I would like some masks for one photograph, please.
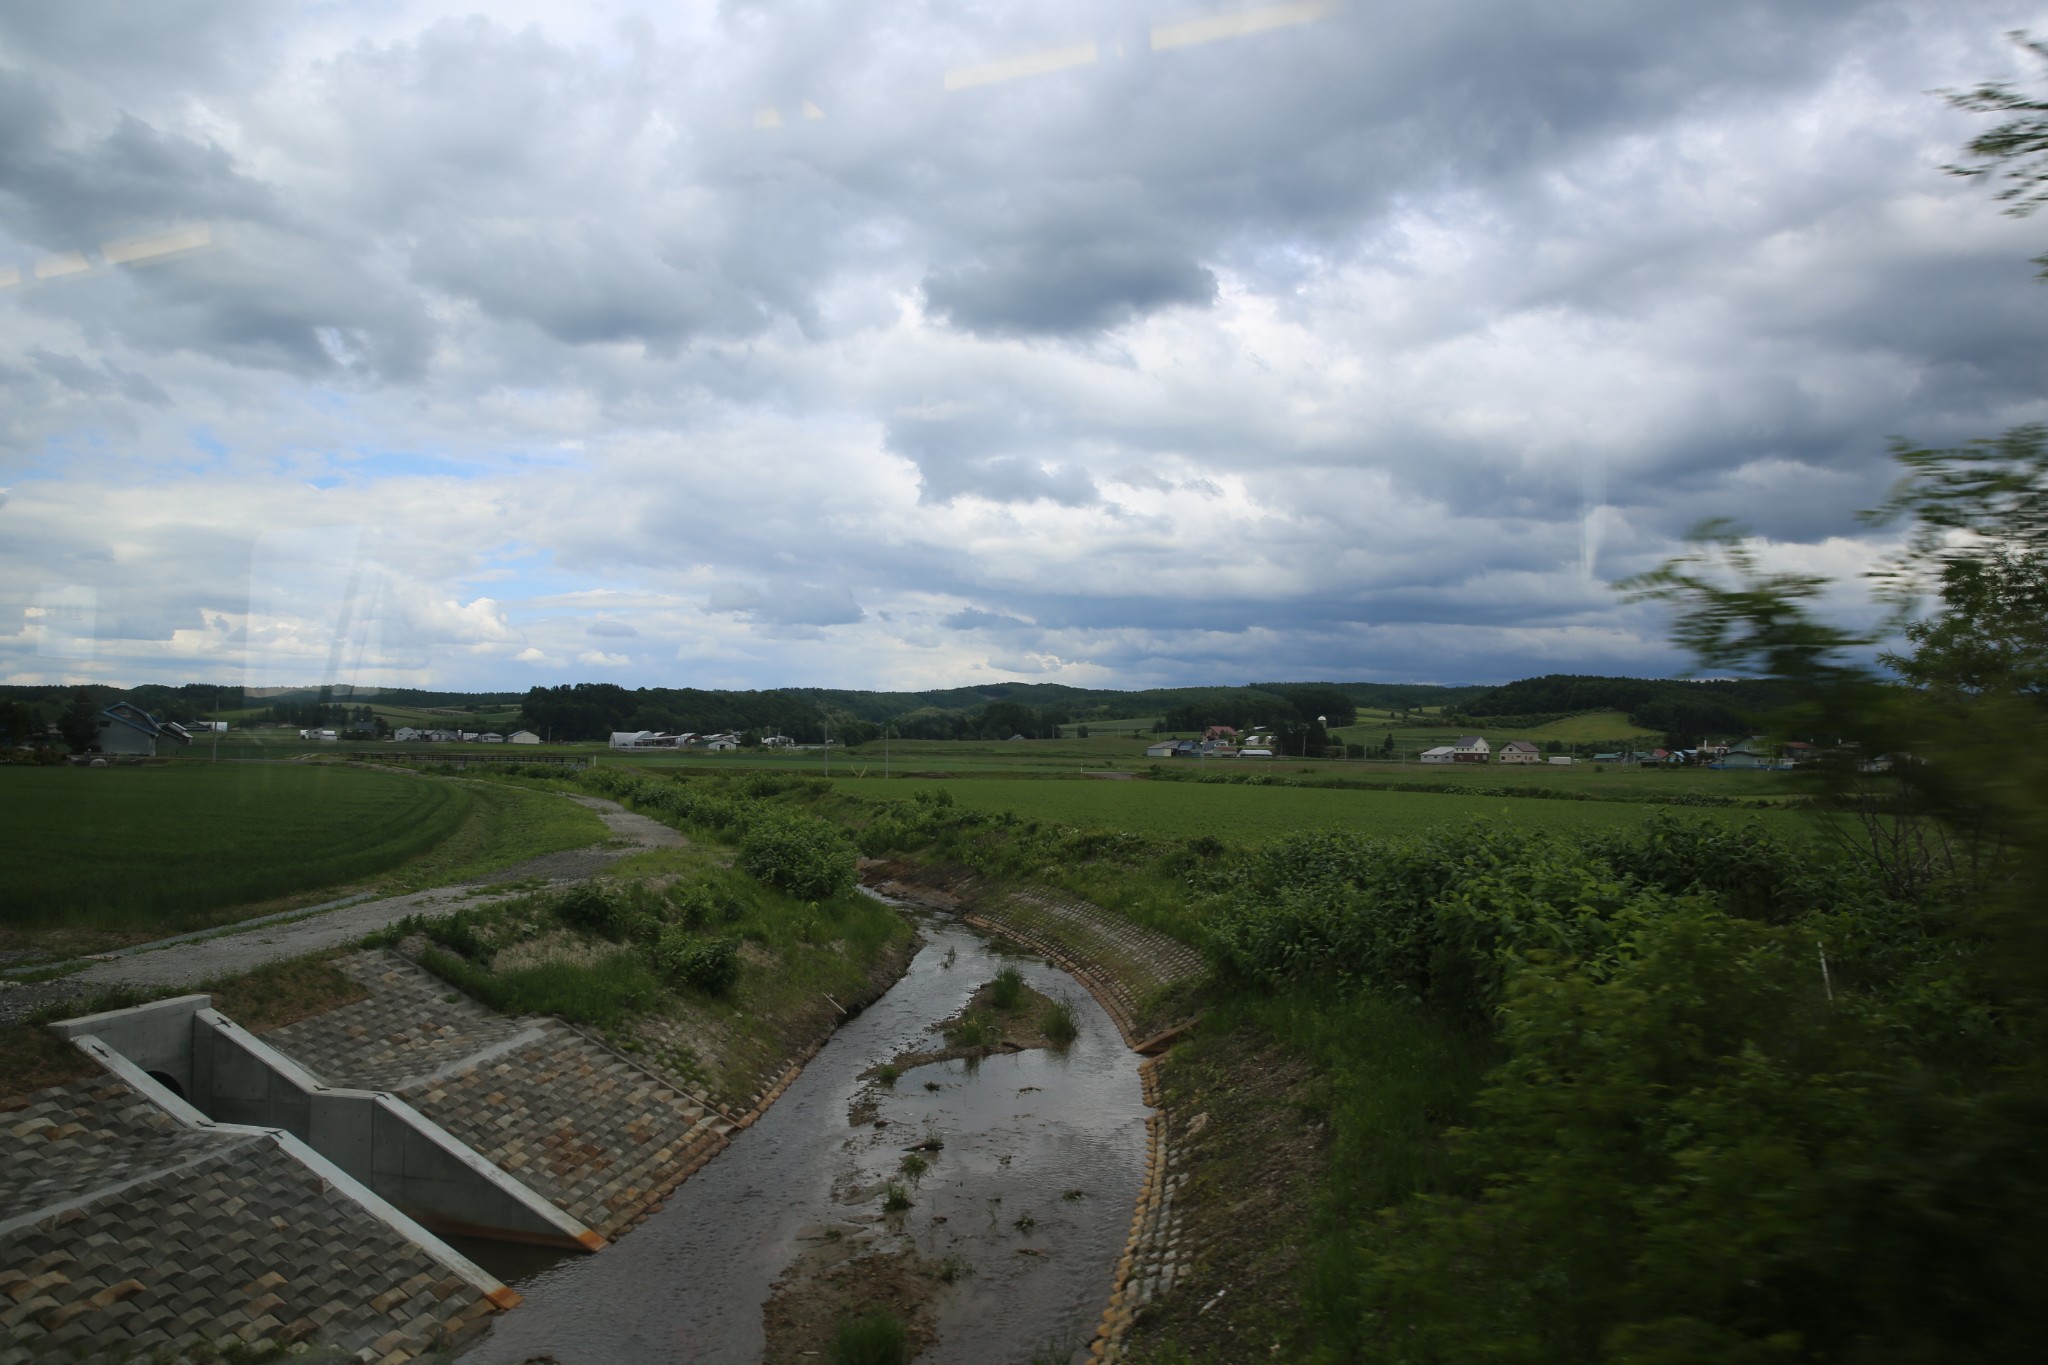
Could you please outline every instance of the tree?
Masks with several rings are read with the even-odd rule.
[[[1288,689],[1285,695],[1297,718],[1304,722],[1312,722],[1323,717],[1327,724],[1342,727],[1354,724],[1357,717],[1356,706],[1342,690],[1330,685],[1312,685]]]
[[[2007,204],[2006,213],[2020,217],[2028,216],[2048,200],[2048,100],[2024,96],[2004,82],[1986,82],[1968,90],[1942,92],[1952,107],[1972,112],[2016,115],[1968,142],[1964,150],[1980,160],[1973,164],[1953,164],[1944,169],[1966,178],[2003,181],[1994,198]],[[2039,61],[2048,62],[2048,45],[2030,38],[2024,30],[2009,34],[2013,41]],[[2048,256],[2034,258],[2048,276]]]
[[[91,749],[97,741],[99,707],[90,688],[80,687],[74,690],[69,706],[59,724],[61,735],[73,753],[82,753]]]

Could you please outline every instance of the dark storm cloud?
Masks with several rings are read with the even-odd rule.
[[[411,18],[414,9],[166,4],[13,6],[0,21],[0,267],[189,219],[217,229],[211,252],[0,294],[0,443],[66,474],[62,528],[0,566],[133,592],[186,628],[220,549],[187,543],[140,498],[116,527],[97,493],[218,437],[248,523],[388,519],[425,594],[470,612],[452,578],[509,537],[547,549],[563,578],[687,602],[675,622],[632,616],[650,637],[720,632],[756,683],[929,649],[942,669],[1124,669],[1134,681],[1309,674],[1436,677],[1669,662],[1652,615],[1615,608],[1602,579],[1656,561],[1701,516],[1730,513],[1803,548],[1860,531],[1850,514],[1882,493],[1888,436],[1953,441],[2039,414],[2040,308],[2018,240],[1937,171],[1968,131],[1924,92],[1999,74],[1995,33],[2029,18],[2004,0],[1972,16],[1864,0],[1342,6],[1327,22],[1157,51],[1147,30],[1207,11],[1153,3],[976,8],[914,1],[880,16],[818,1],[647,17]],[[299,494],[327,456],[360,448],[447,450],[477,474],[460,487],[372,481],[357,508]],[[945,92],[947,69],[1092,39],[1097,59],[1050,74]],[[575,619],[535,654],[567,658],[634,625]],[[129,586],[112,545],[145,564],[159,583]],[[160,641],[131,602],[107,618]]]
[[[1157,216],[1129,204],[1130,188],[1061,185],[1048,203],[1018,219],[1016,206],[996,198],[986,220],[1016,232],[1009,241],[983,242],[974,260],[930,271],[921,288],[932,313],[967,331],[988,336],[1064,335],[1101,331],[1169,306],[1207,307],[1215,300],[1217,280]]]

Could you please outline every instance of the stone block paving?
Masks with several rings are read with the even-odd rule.
[[[408,1103],[547,1199],[604,1236],[614,1236],[725,1143],[734,1126],[706,1104],[561,1023],[548,1020],[539,1039],[401,1093]]]
[[[52,1359],[119,1360],[198,1342],[288,1343],[310,1338],[391,1365],[465,1338],[492,1309],[475,1288],[440,1267],[416,1246],[342,1196],[266,1137],[219,1138],[178,1167],[126,1185],[104,1198],[85,1197],[38,1223],[0,1237],[0,1365]]]
[[[535,1021],[499,1015],[392,952],[366,950],[343,959],[336,965],[371,990],[367,998],[265,1034],[267,1041],[332,1086],[394,1092],[526,1031]]]
[[[500,1016],[394,953],[369,950],[338,964],[371,991],[366,999],[263,1035],[271,1044],[331,1085],[390,1091],[566,1212],[610,1238],[724,1143],[733,1126],[708,1103],[555,1020]]]
[[[1142,1001],[1159,989],[1200,975],[1205,968],[1200,954],[1188,945],[1143,927],[1090,903],[1040,891],[1017,891],[982,905],[967,916],[968,922],[982,924],[1041,951],[1070,970],[1092,988],[1130,1042],[1137,1042],[1137,1020]]]
[[[224,1140],[217,1135],[186,1128],[118,1080],[103,1074],[29,1094],[0,1100],[0,1219],[19,1216],[138,1174],[176,1166]]]

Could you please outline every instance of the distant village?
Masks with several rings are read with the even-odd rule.
[[[1634,765],[1698,766],[1721,770],[1789,769],[1819,760],[1822,750],[1816,745],[1797,741],[1771,742],[1754,736],[1734,741],[1704,741],[1697,748],[1624,750],[1586,754],[1546,753],[1533,742],[1514,738],[1496,745],[1481,736],[1463,736],[1454,743],[1432,747],[1415,756],[1414,760],[1426,765],[1495,763],[1569,766],[1581,762]],[[1201,738],[1164,739],[1147,747],[1145,756],[1153,759],[1220,758],[1261,759],[1297,756],[1276,754],[1271,734],[1248,732],[1241,735],[1234,727],[1219,725],[1206,728]],[[1377,751],[1366,756],[1392,758],[1393,754]]]

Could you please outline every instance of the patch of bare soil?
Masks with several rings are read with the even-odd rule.
[[[1327,1130],[1307,1103],[1316,1077],[1306,1063],[1261,1035],[1240,1031],[1214,1037],[1198,1036],[1165,1055],[1159,1076],[1169,1142],[1188,1181],[1174,1195],[1184,1246],[1192,1250],[1193,1264],[1165,1295],[1142,1310],[1127,1341],[1135,1362],[1187,1359],[1225,1361],[1307,1358],[1311,1337],[1299,1314],[1299,1285],[1314,1196],[1327,1156]]]
[[[809,1365],[826,1358],[839,1323],[875,1311],[886,1312],[905,1325],[913,1357],[935,1341],[936,1303],[951,1282],[945,1264],[927,1259],[908,1247],[884,1245],[873,1229],[855,1224],[832,1224],[810,1227],[799,1235],[799,1254],[778,1281],[763,1308],[765,1365]]]

